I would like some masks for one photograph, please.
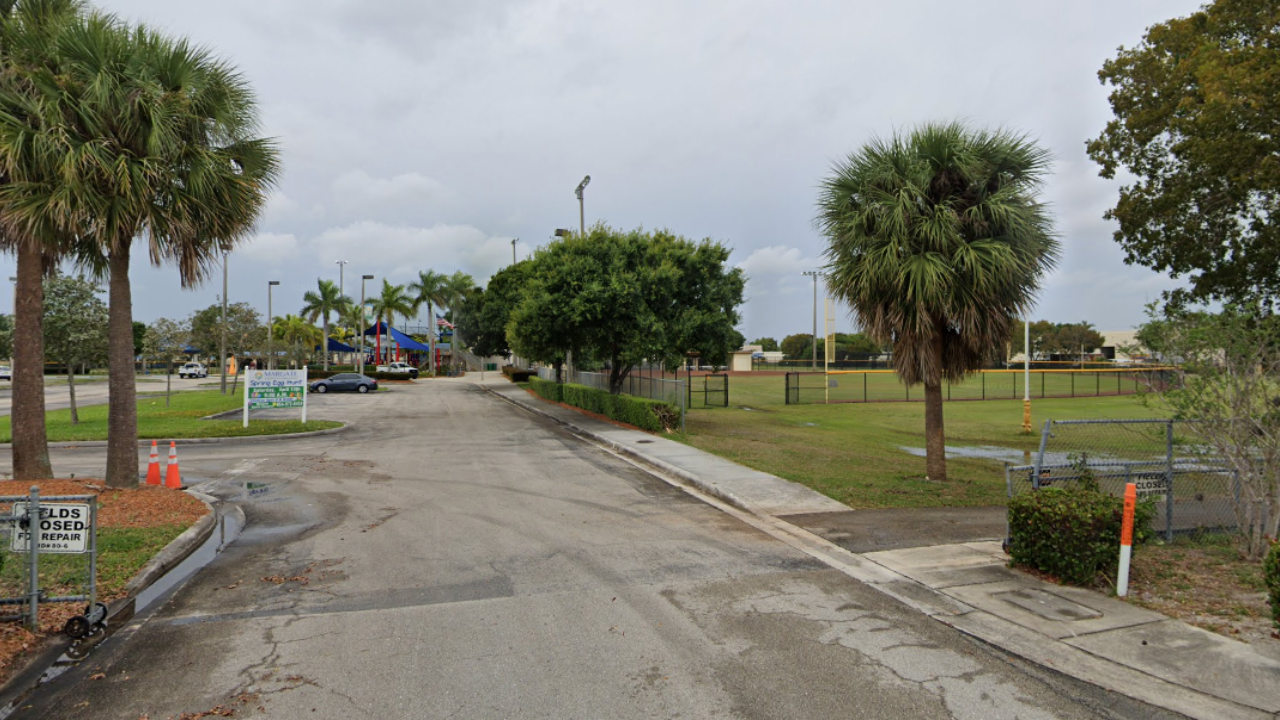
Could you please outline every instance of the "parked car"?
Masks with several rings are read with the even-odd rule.
[[[207,369],[201,363],[195,362],[189,362],[180,367],[178,373],[180,378],[204,378],[208,376]]]
[[[381,373],[400,374],[408,374],[411,380],[419,377],[419,370],[408,363],[402,362],[393,362],[387,365],[380,365],[376,367],[376,371]]]
[[[12,372],[10,366],[0,366],[0,380],[12,381]]]
[[[378,389],[377,381],[367,376],[357,373],[339,373],[328,378],[320,379],[309,384],[310,392],[321,393],[344,391],[353,391],[361,393],[367,393]]]

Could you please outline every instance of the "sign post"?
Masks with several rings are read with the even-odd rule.
[[[302,423],[306,423],[307,385],[307,368],[297,370],[252,370],[247,373],[244,388],[243,426],[247,428],[249,423],[250,410],[259,409],[301,408]]]
[[[1132,547],[1132,541],[1137,495],[1135,483],[1128,483],[1125,490],[1122,521],[1121,543],[1117,584],[1117,597],[1123,597],[1127,596]]]

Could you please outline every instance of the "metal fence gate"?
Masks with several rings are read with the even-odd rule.
[[[1192,423],[1165,419],[1147,420],[1109,420],[1045,421],[1034,464],[1006,467],[1006,483],[1010,497],[1045,487],[1075,483],[1087,475],[1097,481],[1103,490],[1121,496],[1127,483],[1134,482],[1140,495],[1156,503],[1154,526],[1169,541],[1176,534],[1210,530],[1234,530],[1240,526],[1241,490],[1238,476],[1197,437]]]
[[[689,378],[688,387],[688,408],[727,408],[729,404],[729,376],[725,374],[710,374],[705,376]]]

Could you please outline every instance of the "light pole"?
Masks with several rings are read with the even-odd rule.
[[[360,316],[359,353],[359,373],[363,374],[364,370],[364,358],[365,316],[365,282],[370,279],[374,279],[372,274],[363,274],[361,281],[361,302],[359,312]]]
[[[1022,427],[1023,432],[1028,434],[1032,432],[1032,423],[1030,393],[1029,365],[1030,361],[1029,330],[1029,316],[1024,318],[1024,411]]]
[[[516,245],[519,239],[518,237],[512,239],[511,243],[512,247],[513,259],[513,265],[517,263],[516,250]]]
[[[580,232],[585,236],[584,192],[584,189],[589,183],[591,179],[588,174],[576,188],[575,192],[580,205]]]
[[[227,291],[228,287],[227,260],[228,252],[223,252],[223,286],[219,360],[220,364],[220,389],[222,395],[226,395],[227,391],[226,375],[227,373],[226,350],[227,316]]]
[[[268,358],[267,363],[267,369],[275,369],[275,356],[273,350],[273,338],[274,332],[273,321],[272,298],[272,288],[279,285],[280,281],[268,281],[268,328],[267,351]]]
[[[812,348],[812,369],[816,372],[816,344],[817,336],[816,309],[817,291],[816,287],[817,279],[820,274],[818,271],[804,271],[802,274],[813,278],[813,325]]]
[[[14,283],[13,298],[13,314],[16,323],[17,288],[17,282],[18,278],[15,276],[10,276],[9,279],[10,282]]]

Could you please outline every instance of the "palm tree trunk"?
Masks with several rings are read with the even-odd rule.
[[[27,242],[19,242],[17,249],[17,271],[11,412],[13,478],[17,480],[49,479],[52,475],[46,435],[44,390],[43,297],[43,261],[39,248]]]
[[[435,331],[438,326],[435,323],[433,307],[432,303],[428,300],[428,330],[429,352],[429,366],[433,378],[436,374],[436,366]]]
[[[108,325],[109,391],[107,463],[106,483],[109,488],[132,488],[138,486],[139,472],[136,390],[133,368],[132,306],[129,276],[130,242],[127,240],[109,254],[109,289]]]
[[[946,468],[943,399],[940,371],[939,376],[932,381],[925,379],[925,419],[926,469],[928,479],[939,482],[946,481]],[[937,367],[941,369],[943,353],[943,330],[940,326],[936,330],[932,343]]]
[[[327,313],[323,319],[322,327],[323,331],[322,346],[323,370],[327,371],[329,369],[328,344],[328,328]]]

